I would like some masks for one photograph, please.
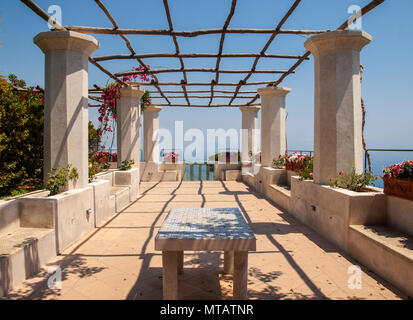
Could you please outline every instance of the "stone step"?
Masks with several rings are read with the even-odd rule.
[[[129,204],[130,200],[130,191],[128,186],[112,186],[110,192],[111,196],[115,196],[115,212],[119,212]]]
[[[54,229],[34,228],[18,228],[10,232],[0,235],[0,297],[6,295],[8,291],[24,280],[38,273],[41,267],[47,263],[56,256],[56,241]]]
[[[388,281],[394,284],[411,297],[413,297],[413,237],[388,226],[382,225],[369,226],[355,225],[351,225],[349,228],[348,250],[356,259]]]

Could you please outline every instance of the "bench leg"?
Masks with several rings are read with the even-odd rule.
[[[234,251],[224,251],[224,273],[227,274],[233,274],[234,270]]]
[[[184,255],[184,252],[182,251],[178,251],[177,257],[178,261],[178,274],[182,274],[183,272]]]
[[[248,269],[248,251],[234,251],[234,265],[233,288],[233,300],[247,300],[247,291]]]
[[[178,300],[178,251],[162,251],[163,276],[163,300]]]

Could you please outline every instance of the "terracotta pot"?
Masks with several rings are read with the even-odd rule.
[[[413,179],[411,178],[404,178],[404,179],[393,177],[385,176],[383,177],[384,185],[384,193],[390,195],[403,198],[410,200],[413,200]]]

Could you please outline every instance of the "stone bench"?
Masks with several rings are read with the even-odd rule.
[[[0,200],[0,297],[6,295],[8,291],[21,282],[39,272],[41,267],[56,256],[56,241],[54,227],[49,217],[45,217],[41,212],[34,211],[30,212],[22,212],[21,207],[21,201],[28,198],[43,198],[48,195],[48,191],[37,191],[22,196]]]

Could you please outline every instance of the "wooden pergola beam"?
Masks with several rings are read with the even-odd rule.
[[[132,71],[116,73],[115,76],[119,77],[124,76],[144,74],[149,74],[172,73],[177,73],[185,71],[186,72],[198,72],[217,73],[215,72],[229,74],[250,73],[252,70],[217,70],[213,68],[187,68],[179,69],[164,69],[141,71]],[[264,74],[283,74],[289,71],[287,70],[255,70],[251,73]]]
[[[116,54],[112,55],[102,56],[93,57],[95,61],[100,62],[98,61],[137,59],[138,58],[144,59],[153,58],[218,58],[218,54],[210,53],[178,53],[180,54],[172,53],[150,53],[148,54],[137,54],[133,55],[123,54]],[[259,57],[263,58],[286,59],[300,59],[303,57],[299,55],[266,54],[244,53],[222,53],[220,58],[254,58]],[[308,60],[308,58],[305,59]]]
[[[271,36],[266,43],[261,51],[262,54],[266,54],[265,53],[273,41],[280,32],[281,29],[284,24],[301,2],[301,0],[296,0],[278,24]],[[241,86],[245,84],[252,75],[255,70],[259,61],[260,57],[256,57],[253,63],[251,70],[251,72],[246,75],[244,79],[240,81],[238,86],[237,86],[233,97],[229,103],[230,105],[235,100],[239,90],[240,90]]]
[[[350,23],[355,21],[356,17],[362,16],[366,14],[384,2],[384,0],[373,0],[368,4],[340,25],[337,29],[338,30],[345,30],[348,26]],[[306,51],[302,57],[284,74],[273,84],[269,84],[272,86],[278,86],[289,74],[293,73],[298,66],[311,55],[311,52],[307,51]],[[250,105],[256,101],[259,97],[258,93],[252,100],[247,103],[247,105]]]
[[[251,82],[243,84],[244,85],[261,85],[270,84],[274,83],[273,79],[272,81],[267,81]],[[182,86],[182,83],[178,82],[167,82],[163,83],[158,83],[159,86]],[[183,85],[188,86],[209,86],[212,84],[208,82],[206,84],[205,82],[195,83],[190,82]],[[240,84],[236,83],[219,83],[215,85],[218,86],[237,86]],[[154,82],[150,82],[152,83],[139,83],[140,86],[150,86],[155,85]]]
[[[46,12],[31,0],[19,0],[27,6],[35,13],[47,22],[51,22],[55,25],[57,30],[66,30],[68,29],[63,26],[62,26]],[[89,57],[89,62],[96,66],[97,68],[122,85],[126,85],[124,82],[116,77],[109,71],[103,67],[91,57]]]
[[[203,96],[189,95],[188,98],[208,99],[210,99],[210,96]],[[237,99],[249,99],[254,98],[254,96],[237,96]],[[214,96],[214,98],[232,98],[232,95],[228,95],[224,96],[225,95],[222,95],[218,96]],[[184,94],[183,96],[169,96],[170,99],[181,98],[186,98]],[[163,98],[162,96],[151,96],[151,99],[158,99]]]
[[[210,29],[186,31],[179,31],[175,30],[171,31],[167,29],[122,29],[98,27],[80,26],[68,26],[70,25],[64,27],[69,30],[81,33],[98,34],[125,35],[158,35],[182,37],[195,37],[204,35],[219,34],[273,34],[276,29],[250,29],[246,28],[232,29]],[[295,30],[282,29],[278,30],[278,34],[303,35],[312,35],[321,34],[332,30]]]

